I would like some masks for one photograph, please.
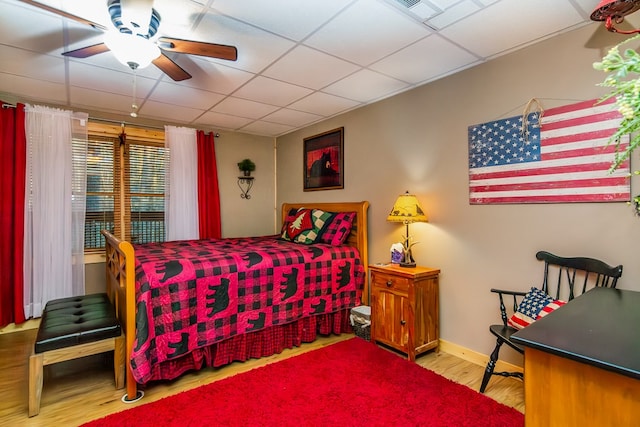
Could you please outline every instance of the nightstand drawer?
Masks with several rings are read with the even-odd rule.
[[[404,277],[400,277],[396,275],[387,274],[381,273],[373,273],[373,286],[380,287],[391,290],[401,291],[404,292],[408,292],[409,286],[411,279]]]

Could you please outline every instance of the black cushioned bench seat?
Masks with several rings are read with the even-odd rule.
[[[102,293],[82,296],[65,298],[49,301],[46,305],[43,313],[34,348],[35,353],[41,353],[47,351],[105,339],[121,336],[121,327],[116,317],[114,308],[106,294]]]
[[[32,352],[29,358],[29,417],[39,414],[43,382],[43,367],[49,365],[109,351],[114,351],[114,376],[116,389],[124,388],[125,383],[126,349],[124,336],[114,308],[106,293],[50,300],[45,306]]]

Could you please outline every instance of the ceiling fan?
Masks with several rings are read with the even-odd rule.
[[[233,46],[189,40],[184,40],[163,36],[155,37],[161,22],[160,14],[153,8],[153,0],[109,0],[107,6],[114,28],[110,29],[102,25],[38,2],[29,0],[19,0],[19,1],[106,32],[104,42],[66,52],[62,55],[77,58],[85,58],[105,52],[112,51],[118,60],[132,69],[143,68],[152,63],[175,81],[185,80],[192,77],[189,73],[167,56],[164,52],[196,55],[233,61],[237,60],[237,49]]]

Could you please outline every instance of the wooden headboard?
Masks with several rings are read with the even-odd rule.
[[[330,202],[314,203],[310,202],[300,203],[283,203],[282,208],[282,224],[284,221],[289,211],[293,208],[297,209],[302,207],[312,209],[320,209],[327,212],[356,212],[356,217],[354,221],[352,230],[346,242],[348,245],[356,247],[359,250],[365,271],[365,279],[362,300],[362,304],[368,304],[368,296],[369,292],[368,279],[368,236],[367,213],[369,205],[369,201],[363,201],[359,202]]]

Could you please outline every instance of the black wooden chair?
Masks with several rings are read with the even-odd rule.
[[[613,267],[597,259],[582,257],[560,257],[544,251],[539,251],[536,255],[537,260],[544,261],[544,275],[541,290],[555,300],[568,301],[597,286],[615,288],[618,280],[622,276],[623,265]],[[502,320],[502,324],[491,325],[489,331],[497,338],[495,347],[487,364],[480,389],[480,393],[484,392],[492,375],[523,378],[522,372],[494,372],[501,345],[506,344],[523,355],[524,349],[511,341],[511,335],[519,330],[507,324],[509,320],[527,294],[528,292],[491,289],[491,292],[498,294],[500,313]]]

